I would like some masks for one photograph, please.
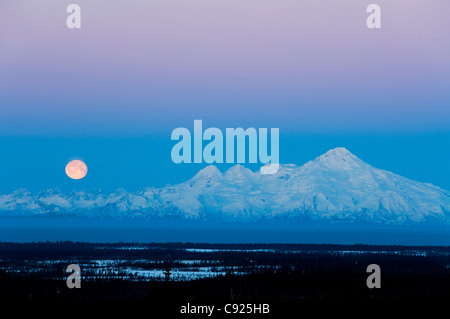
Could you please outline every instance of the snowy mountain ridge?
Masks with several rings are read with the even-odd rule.
[[[134,193],[128,193],[122,188],[108,195],[98,192],[74,191],[68,194],[62,194],[59,190],[53,189],[34,194],[22,189],[6,194],[0,194],[0,216],[70,215],[72,216],[126,218],[172,218],[210,220],[307,220],[323,222],[359,222],[379,224],[408,225],[430,224],[450,225],[450,192],[429,184],[414,181],[384,170],[375,168],[364,162],[344,148],[336,148],[303,165],[282,164],[276,174],[264,175],[250,170],[239,164],[234,166],[223,173],[212,165],[201,170],[192,178],[182,183],[161,188],[148,187]]]

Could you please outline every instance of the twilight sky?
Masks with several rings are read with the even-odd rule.
[[[450,63],[450,2],[446,0],[425,1],[279,0],[201,0],[176,1],[170,0],[65,1],[57,0],[5,0],[0,3],[0,193],[22,187],[37,190],[48,187],[113,189],[122,186],[130,190],[149,185],[159,186],[182,181],[202,167],[197,165],[174,166],[170,159],[170,132],[181,125],[192,130],[194,119],[202,119],[204,127],[280,127],[280,160],[300,165],[334,147],[343,146],[370,164],[415,179],[450,189]],[[88,178],[75,184],[64,176],[65,163],[74,158],[85,160],[89,167]],[[381,6],[382,29],[368,29],[366,8],[372,2]],[[68,29],[66,8],[71,2],[81,6],[81,29]]]

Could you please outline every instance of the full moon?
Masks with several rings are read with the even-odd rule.
[[[78,160],[74,160],[69,162],[66,166],[65,171],[68,176],[69,177],[73,179],[77,180],[81,179],[85,177],[87,173],[87,165],[82,161]]]

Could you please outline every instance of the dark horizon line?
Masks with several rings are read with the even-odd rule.
[[[45,241],[15,242],[11,241],[0,241],[0,249],[6,245],[18,245],[22,246],[27,245],[59,245],[63,244],[78,245],[101,246],[110,246],[113,248],[116,246],[126,246],[131,247],[140,246],[145,247],[160,246],[160,248],[170,248],[175,247],[180,248],[187,248],[200,249],[200,246],[206,249],[210,248],[223,249],[239,249],[239,247],[252,247],[254,250],[256,247],[271,248],[277,248],[282,250],[283,247],[289,248],[302,247],[314,247],[323,250],[330,247],[337,248],[346,248],[350,247],[359,248],[375,248],[391,250],[401,250],[413,248],[420,249],[430,249],[434,250],[442,248],[450,253],[450,245],[416,245],[394,244],[366,244],[362,243],[346,244],[322,243],[264,243],[224,243],[202,242],[193,242],[189,241],[181,242],[174,241],[162,242],[145,242],[133,241],[127,242],[123,241],[111,242],[95,242],[83,241],[61,240],[47,240]]]

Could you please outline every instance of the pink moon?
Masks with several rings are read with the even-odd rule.
[[[85,177],[87,173],[87,166],[83,161],[77,160],[73,160],[68,163],[65,169],[67,176],[73,179],[77,180],[81,179]]]

